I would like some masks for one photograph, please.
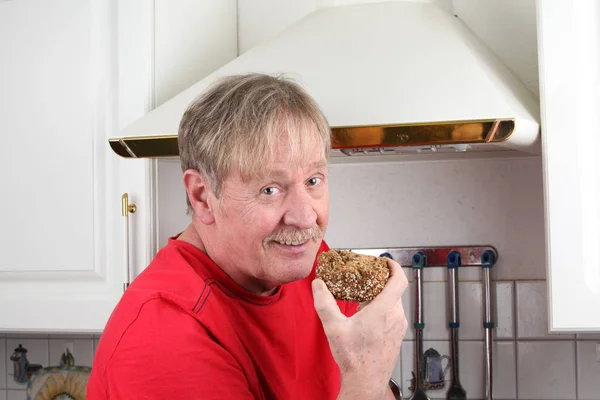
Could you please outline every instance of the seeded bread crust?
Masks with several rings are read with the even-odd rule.
[[[386,258],[363,255],[344,250],[332,250],[322,253],[318,257],[318,264],[316,270],[316,277],[323,280],[332,294],[337,299],[346,301],[363,302],[371,300],[382,291],[390,274]]]

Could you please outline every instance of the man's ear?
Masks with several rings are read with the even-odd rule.
[[[215,220],[212,205],[214,202],[208,200],[212,196],[214,199],[214,195],[206,177],[200,171],[189,169],[184,172],[183,177],[184,184],[191,206],[194,211],[194,216],[198,218],[203,224],[208,225],[213,224]]]

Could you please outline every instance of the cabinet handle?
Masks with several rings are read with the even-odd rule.
[[[124,292],[128,287],[130,283],[130,253],[129,230],[129,214],[136,212],[137,208],[135,204],[129,204],[129,200],[128,193],[124,193],[122,196],[122,215],[124,218],[125,225],[124,223],[125,230],[124,234],[125,246],[125,277],[123,287]]]

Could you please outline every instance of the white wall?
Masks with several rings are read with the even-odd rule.
[[[180,0],[176,1],[164,0],[156,0],[154,4],[155,10],[154,33],[155,41],[155,92],[156,106],[161,104],[237,56],[237,31],[230,28],[236,26],[237,12],[236,0]],[[211,15],[210,19],[201,16]]]
[[[541,158],[523,158],[525,159],[395,163],[382,165],[374,164],[331,165],[330,170],[331,198],[331,220],[327,238],[331,245],[337,247],[361,247],[469,245],[486,244],[496,247],[500,255],[496,271],[497,279],[539,279],[545,277],[545,261]]]
[[[286,27],[313,11],[320,7],[325,0],[307,0],[303,1],[289,0],[238,0],[238,14],[239,50],[240,54],[245,52],[277,34]],[[265,15],[272,15],[273,18],[264,18]]]
[[[523,81],[530,91],[539,97],[538,63],[537,48],[536,17],[535,0],[453,0],[453,12],[461,20],[479,37],[483,40],[486,44],[509,69]]]
[[[381,0],[260,0],[238,0],[238,14],[239,48],[240,54],[245,52],[279,33],[285,28],[310,13],[322,7],[359,3],[382,2]],[[442,8],[450,11],[452,7],[451,0],[431,0]]]

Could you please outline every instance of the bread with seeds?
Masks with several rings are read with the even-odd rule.
[[[330,251],[319,254],[316,272],[316,277],[324,281],[330,291],[336,299],[347,301],[362,302],[370,301],[382,291],[390,275],[390,271],[385,257],[378,257],[359,254],[346,250],[330,250]]]

